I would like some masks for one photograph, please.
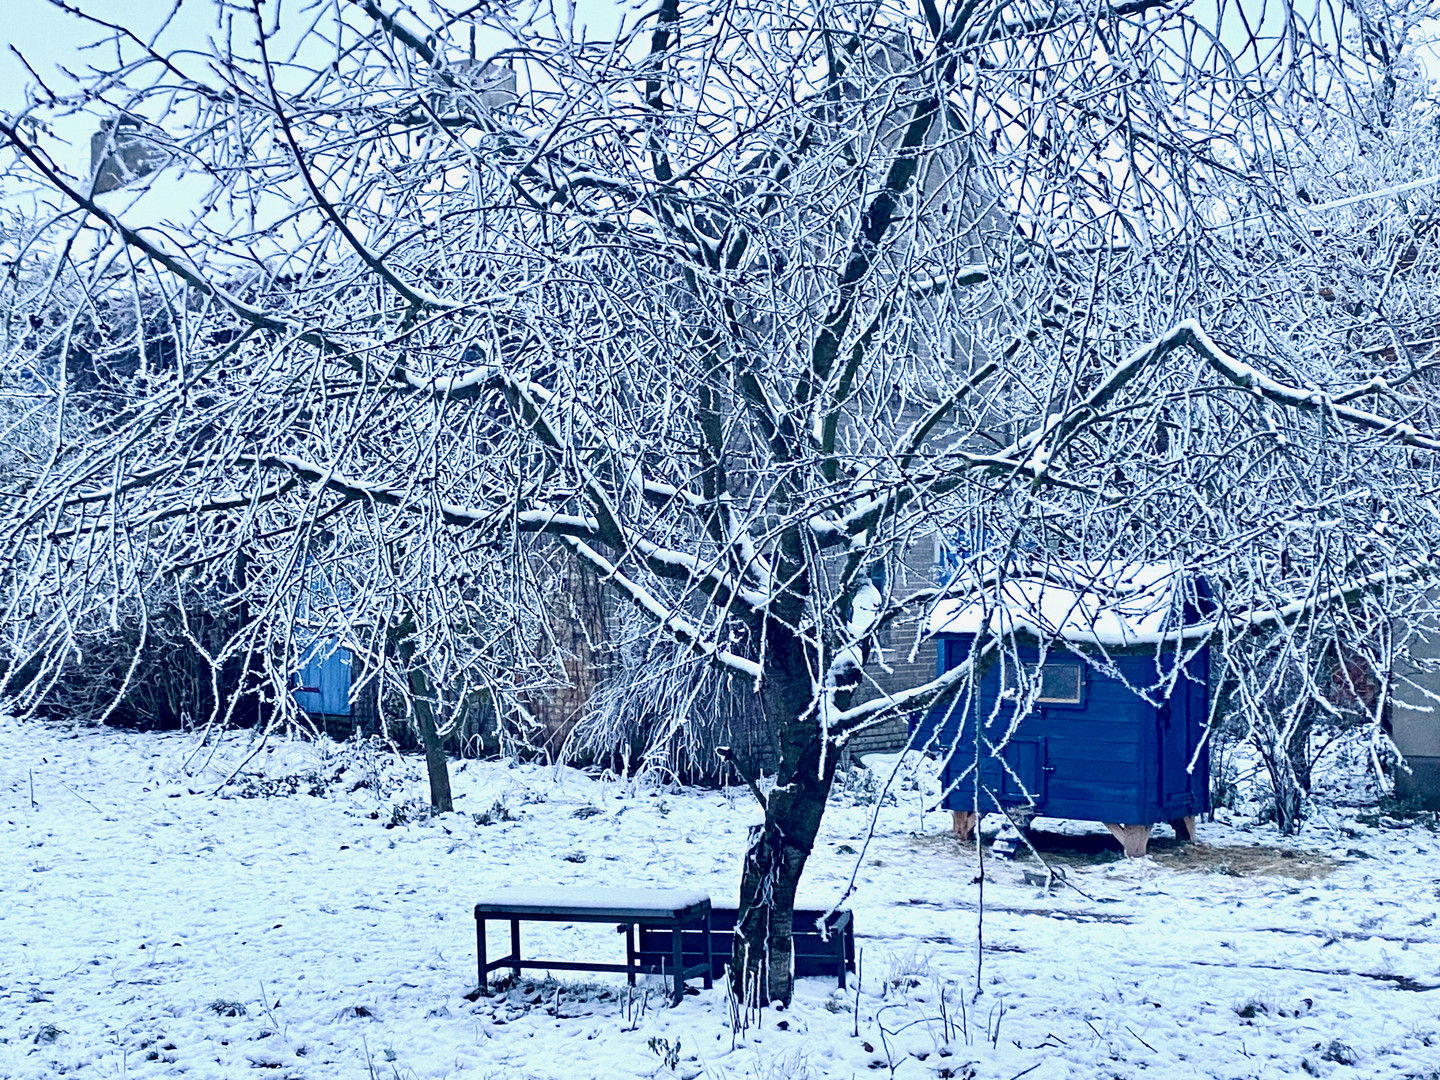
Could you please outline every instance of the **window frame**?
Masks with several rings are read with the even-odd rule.
[[[1075,708],[1084,706],[1087,686],[1086,669],[1087,665],[1079,661],[1057,663],[1049,660],[1043,665],[1037,661],[1020,661],[1020,667],[1024,669],[1028,682],[1039,681],[1039,692],[1034,700],[1034,705],[1056,705]],[[1054,673],[1066,668],[1075,670],[1075,697],[1045,697],[1045,678],[1041,672],[1047,668]],[[1002,692],[1011,691],[1018,698],[1020,688],[1010,681],[1013,677],[1011,665],[1005,664],[1002,669]]]

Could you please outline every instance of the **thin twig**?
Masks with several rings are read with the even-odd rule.
[[[1154,1047],[1152,1046],[1137,1034],[1127,1024],[1125,1029],[1138,1041],[1144,1046],[1152,1052],[1156,1052]]]
[[[100,813],[105,813],[102,809],[92,802],[81,795],[71,787],[63,782],[57,782],[64,788],[81,801],[85,803]],[[32,806],[35,806],[33,792],[33,771],[32,774],[32,787],[31,796]]]
[[[1043,858],[1026,835],[1026,831],[1020,828],[1004,806],[1000,806],[1000,811],[1019,835],[1021,840],[1030,852],[1045,868],[1049,877],[1047,885],[1047,892],[1053,883],[1057,882],[1072,889],[1088,900],[1094,902],[1098,901],[1068,880],[1067,876],[1063,872],[1059,873]]]

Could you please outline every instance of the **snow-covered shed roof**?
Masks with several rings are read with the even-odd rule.
[[[1003,635],[1023,633],[1077,643],[1123,648],[1158,643],[1172,636],[1184,619],[1183,569],[1171,563],[1082,562],[1056,562],[1030,573],[1021,573],[997,586],[987,584],[982,595],[948,600],[937,604],[928,621],[928,634],[977,634],[988,615],[990,632]]]

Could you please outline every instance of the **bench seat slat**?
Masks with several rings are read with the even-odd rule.
[[[479,896],[475,908],[476,916],[600,922],[645,919],[672,919],[705,906],[709,901],[708,893],[696,890],[665,890],[638,888],[590,888],[529,886],[489,890]]]

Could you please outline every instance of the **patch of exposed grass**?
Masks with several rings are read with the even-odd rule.
[[[1183,871],[1219,873],[1236,877],[1279,877],[1301,880],[1322,878],[1331,874],[1339,864],[1336,860],[1320,854],[1286,847],[1271,847],[1258,845],[1224,846],[1193,844],[1151,850],[1155,861],[1171,869]]]
[[[1294,848],[1257,845],[1218,846],[1182,843],[1170,837],[1157,834],[1150,839],[1148,854],[1157,863],[1175,871],[1219,873],[1237,877],[1275,877],[1305,880],[1325,877],[1332,873],[1341,862],[1325,855]],[[1062,867],[1091,867],[1122,861],[1125,855],[1111,835],[1096,832],[1073,835],[1034,830],[1027,835],[1031,843],[1051,865]],[[969,846],[962,849],[951,833],[947,831],[911,837],[911,845],[931,849],[953,848],[957,854],[969,853]],[[1034,860],[1022,844],[1013,861],[1020,863]]]

